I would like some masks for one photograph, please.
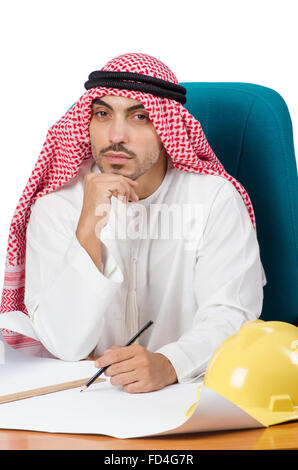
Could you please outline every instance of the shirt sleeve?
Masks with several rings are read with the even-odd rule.
[[[209,360],[219,345],[228,337],[237,331],[245,322],[257,319],[261,314],[263,302],[263,286],[266,280],[260,257],[259,247],[256,234],[246,207],[239,192],[229,182],[221,187],[212,205],[203,234],[203,241],[196,262],[193,288],[198,307],[193,320],[191,328],[179,337],[177,341],[161,347],[157,352],[165,355],[173,365],[180,383],[199,381],[205,373]]]
[[[55,356],[63,360],[76,361],[87,357],[95,347],[102,333],[104,312],[123,281],[123,275],[114,258],[103,242],[102,245],[102,258],[104,262],[104,272],[100,272],[87,252],[80,244],[75,233],[75,226],[70,222],[71,207],[61,205],[57,212],[57,205],[43,201],[42,198],[32,205],[30,218],[27,227],[26,238],[25,303],[33,328],[41,343]]]

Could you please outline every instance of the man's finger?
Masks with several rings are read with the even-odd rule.
[[[88,360],[93,360],[95,362],[103,356],[89,356],[85,359]],[[105,354],[109,353],[110,351],[114,349],[121,348],[122,346],[115,345],[113,346],[109,349],[105,350],[104,353]],[[95,366],[97,367],[96,363]]]
[[[138,378],[137,371],[133,370],[131,371],[130,371],[111,376],[110,383],[113,385],[117,386],[121,385],[121,386],[130,384],[131,383],[135,382]]]
[[[142,380],[138,380],[138,381],[133,382],[123,386],[123,390],[126,392],[131,393],[144,393],[151,390],[147,388]]]
[[[111,365],[106,369],[105,374],[105,375],[113,377],[114,376],[121,375],[124,373],[132,372],[136,370],[136,366],[134,358],[127,360],[115,363]]]
[[[106,351],[104,355],[97,359],[95,363],[95,367],[103,367],[111,365],[118,362],[124,361],[133,357],[134,357],[135,353],[135,349],[134,348],[129,346],[124,346],[126,347],[119,347],[112,349],[108,352]]]

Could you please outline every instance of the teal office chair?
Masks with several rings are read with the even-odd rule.
[[[261,259],[268,283],[264,288],[264,300],[261,319],[283,321],[298,325],[298,188],[297,169],[294,150],[292,124],[288,109],[282,97],[272,89],[258,85],[243,83],[181,83],[187,90],[187,101],[184,105],[193,116],[199,120],[212,148],[227,172],[236,178],[248,192],[254,208]]]

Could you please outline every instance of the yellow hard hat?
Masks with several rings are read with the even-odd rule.
[[[245,323],[238,331],[222,342],[209,361],[204,380],[204,385],[220,394],[235,404],[264,425],[268,426],[292,420],[298,419],[298,328],[291,324],[285,322],[256,320]]]

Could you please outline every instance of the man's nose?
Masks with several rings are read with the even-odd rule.
[[[109,137],[110,141],[114,143],[127,142],[128,140],[128,129],[124,119],[113,119],[111,122],[109,129]]]

